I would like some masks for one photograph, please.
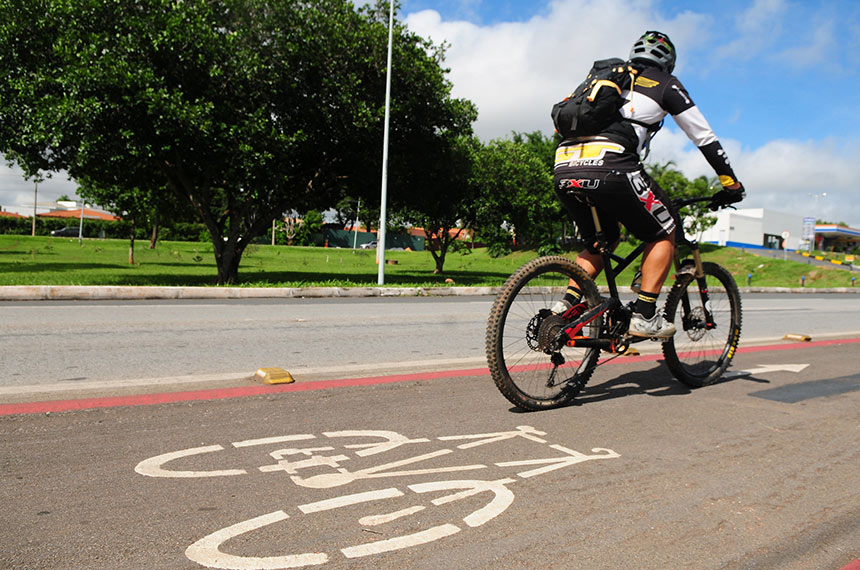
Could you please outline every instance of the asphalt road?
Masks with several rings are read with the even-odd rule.
[[[618,358],[600,368],[574,406],[530,415],[510,407],[483,370],[483,334],[490,298],[69,302],[6,302],[0,306],[0,502],[0,568],[48,569],[253,568],[566,568],[839,569],[860,559],[860,421],[860,375],[857,370],[860,295],[745,295],[742,345],[725,382],[693,392],[675,381],[655,355],[657,343],[639,343],[643,356]],[[262,385],[248,376],[260,365],[290,368],[299,381],[284,387]],[[85,411],[45,412],[62,403],[79,403]],[[781,341],[785,333],[808,334],[811,343]],[[15,402],[32,407],[25,414],[5,415]]]
[[[58,398],[73,392],[97,394],[244,384],[261,367],[281,367],[299,380],[484,366],[484,332],[492,298],[485,297],[448,297],[186,301],[56,301],[0,303],[0,402]],[[743,298],[744,319],[741,347],[776,342],[787,333],[806,334],[817,340],[843,336],[860,336],[860,295],[848,294],[785,295],[745,294]],[[657,352],[659,346],[647,344],[636,347]]]
[[[599,369],[575,406],[539,413],[521,413],[502,398],[486,375],[453,376],[305,390],[217,400],[111,407],[73,412],[0,416],[0,567],[20,569],[371,568],[393,569],[650,568],[838,570],[860,559],[860,449],[858,341],[850,340],[751,346],[737,353],[731,379],[693,392],[674,381],[661,363],[646,356],[614,360]]]

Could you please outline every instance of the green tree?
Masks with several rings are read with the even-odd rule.
[[[295,240],[298,245],[308,246],[314,244],[314,234],[318,234],[322,230],[323,224],[323,217],[321,213],[315,210],[308,210],[302,219],[297,225],[295,236]]]
[[[439,145],[426,163],[426,167],[411,187],[416,190],[402,210],[402,216],[415,226],[422,227],[435,263],[434,274],[443,274],[445,260],[450,247],[474,222],[476,213],[475,200],[477,190],[472,173],[480,143],[475,137],[452,137]]]
[[[646,170],[649,174],[671,198],[690,197],[702,197],[714,195],[721,187],[719,180],[715,177],[709,178],[701,176],[692,181],[686,178],[681,172],[674,168],[674,161],[658,164],[646,164]],[[684,222],[685,233],[692,235],[698,234],[711,227],[716,223],[716,217],[710,212],[706,202],[689,206],[680,213]]]
[[[2,0],[0,12],[0,151],[16,160],[28,174],[65,169],[76,179],[86,178],[92,187],[135,192],[146,179],[148,188],[168,188],[176,198],[189,202],[212,238],[220,283],[236,283],[242,252],[255,236],[264,234],[281,212],[332,206],[345,188],[361,196],[379,176],[383,116],[387,14],[380,3],[357,12],[349,0],[113,0]],[[396,26],[394,103],[392,107],[392,143],[399,141],[406,156],[416,156],[416,146],[459,121],[440,60],[441,52],[400,25]],[[403,160],[395,168],[410,170]]]
[[[495,140],[480,149],[475,165],[474,181],[480,193],[477,199],[476,218],[481,240],[490,246],[492,252],[499,254],[509,251],[508,245],[513,243],[537,246],[553,242],[553,223],[559,220],[561,207],[553,191],[552,172],[547,167],[546,158],[525,143],[508,140]]]

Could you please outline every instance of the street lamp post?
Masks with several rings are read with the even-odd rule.
[[[827,198],[827,192],[823,192],[821,193],[808,193],[808,196],[813,197],[815,201],[815,212],[816,216],[813,217],[813,219],[817,218],[818,210],[818,202],[820,198]],[[811,237],[808,242],[807,251],[810,252],[814,249],[815,236],[814,227],[814,223],[813,225],[811,235]]]
[[[380,218],[377,243],[378,277],[378,285],[384,285],[385,247],[385,231],[387,222],[386,211],[387,206],[388,158],[390,111],[392,58],[393,28],[394,0],[390,0],[389,23],[389,30],[387,60],[384,128],[383,149],[381,193],[380,212]]]

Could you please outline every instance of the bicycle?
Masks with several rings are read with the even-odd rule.
[[[486,354],[491,375],[500,392],[515,406],[533,411],[559,407],[574,399],[592,376],[602,351],[614,355],[601,364],[626,352],[631,344],[649,339],[628,336],[627,332],[633,304],[622,304],[615,278],[642,254],[646,244],[641,244],[624,258],[609,251],[594,205],[590,205],[597,232],[597,246],[603,259],[609,297],[601,296],[595,283],[573,260],[560,256],[541,257],[523,265],[509,277],[497,295],[490,313],[486,336]],[[703,387],[717,382],[730,364],[739,343],[741,328],[741,302],[739,290],[731,274],[717,263],[702,262],[698,243],[687,238],[681,229],[678,233],[677,244],[689,246],[692,259],[682,259],[676,246],[675,279],[664,305],[664,317],[676,325],[677,334],[663,342],[662,351],[668,368],[679,381],[691,387]],[[561,297],[571,280],[581,292],[588,310],[573,319],[551,312],[550,307]],[[672,200],[677,210],[694,203],[712,201],[712,196]]]

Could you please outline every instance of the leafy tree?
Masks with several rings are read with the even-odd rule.
[[[492,253],[501,254],[509,250],[506,244],[516,243],[536,246],[553,241],[553,221],[559,219],[561,207],[553,191],[552,174],[547,168],[545,158],[524,143],[506,140],[496,140],[483,147],[479,152],[475,167],[474,181],[480,192],[477,202],[476,218],[480,231],[481,240],[487,243]]]
[[[319,233],[323,226],[323,217],[321,213],[315,210],[308,210],[301,221],[297,225],[294,238],[298,245],[313,245],[313,238],[314,234]]]
[[[721,187],[719,180],[715,177],[709,178],[701,176],[692,181],[688,179],[679,171],[674,168],[674,162],[670,161],[662,164],[646,164],[646,171],[666,192],[670,198],[689,197],[702,197],[714,195]],[[683,218],[686,234],[699,234],[716,223],[716,217],[711,214],[706,202],[689,206],[681,214]]]
[[[15,158],[27,174],[64,169],[74,178],[88,180],[91,187],[136,193],[138,188],[167,189],[178,199],[189,202],[212,238],[220,283],[236,283],[242,253],[254,237],[264,234],[281,212],[330,207],[344,190],[365,196],[379,172],[387,34],[387,1],[357,12],[349,0],[112,0],[2,0],[0,12],[0,152]],[[396,26],[394,102],[392,106],[392,147],[398,141],[406,158],[417,156],[416,149],[439,132],[458,126],[459,117],[440,63],[441,52],[400,25]],[[399,161],[397,168],[409,170],[407,161]]]
[[[472,176],[473,167],[480,144],[474,137],[453,137],[441,143],[428,158],[426,167],[411,186],[415,190],[402,214],[411,224],[422,227],[435,263],[434,274],[443,274],[445,260],[450,247],[474,221],[476,212],[475,201],[478,190]]]

